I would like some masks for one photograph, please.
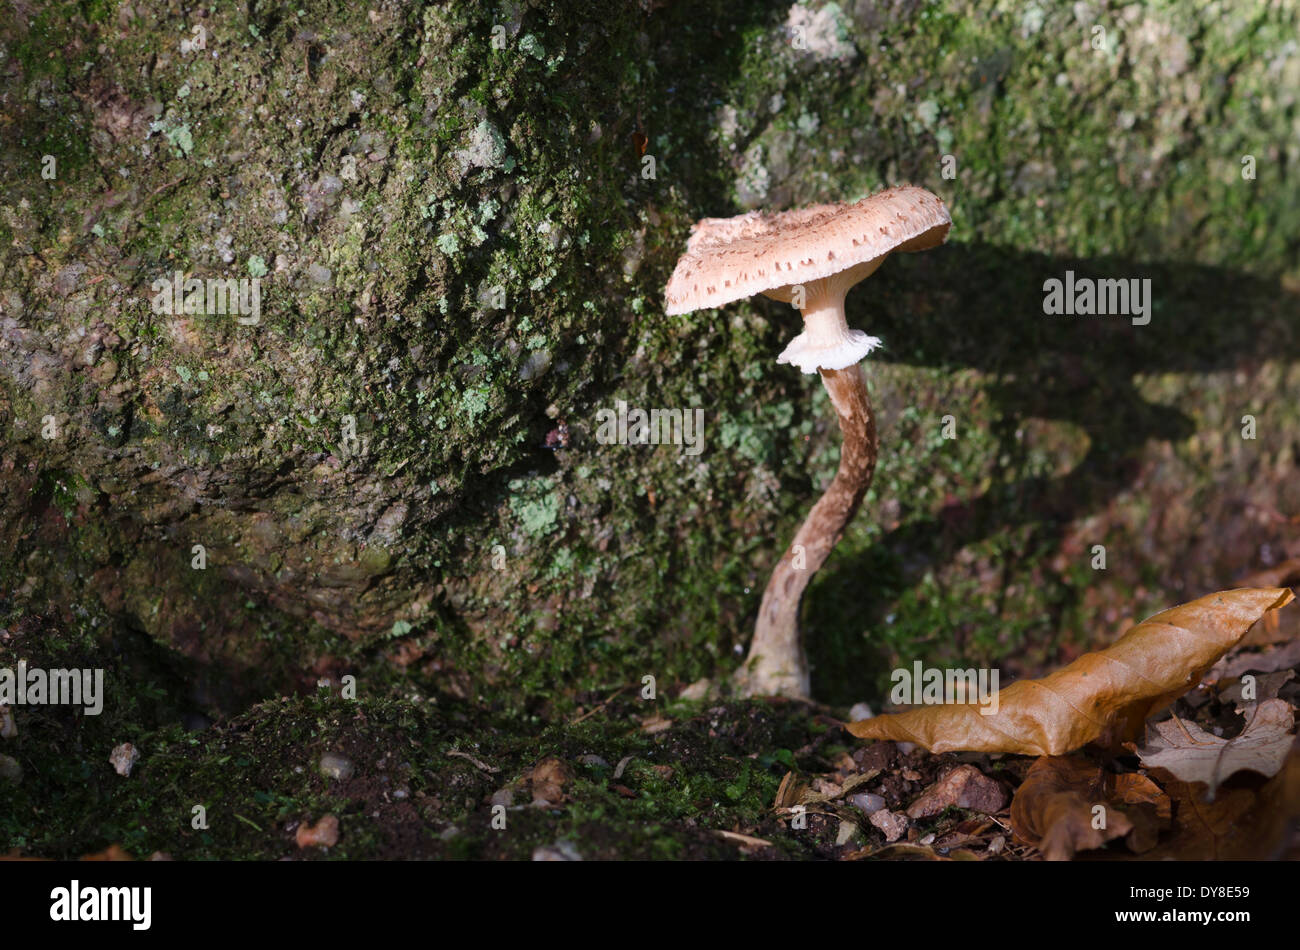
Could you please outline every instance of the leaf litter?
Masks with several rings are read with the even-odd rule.
[[[1159,613],[1135,626],[1109,648],[1082,656],[1057,673],[1002,689],[997,713],[985,717],[977,704],[923,706],[846,724],[850,734],[876,740],[854,751],[850,768],[807,779],[789,771],[780,785],[772,810],[784,820],[821,813],[855,823],[856,842],[837,834],[840,860],[944,860],[1234,858],[1300,856],[1300,749],[1295,736],[1295,707],[1300,691],[1292,670],[1268,661],[1257,677],[1230,656],[1254,626],[1294,600],[1287,588],[1256,588],[1219,592]],[[1300,667],[1300,640],[1272,652]],[[853,804],[869,800],[867,819]]]

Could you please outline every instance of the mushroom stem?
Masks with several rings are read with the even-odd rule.
[[[748,659],[737,675],[739,691],[746,695],[778,695],[806,699],[811,697],[809,670],[798,627],[801,596],[815,572],[820,568],[854,516],[870,484],[876,463],[878,446],[875,422],[861,366],[857,364],[841,369],[818,370],[838,416],[843,442],[838,470],[829,487],[813,507],[788,550],[774,570],[763,596]]]

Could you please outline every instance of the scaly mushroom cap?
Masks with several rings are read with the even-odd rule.
[[[887,189],[853,204],[826,204],[777,213],[754,212],[731,218],[707,218],[697,222],[666,289],[666,313],[672,315],[721,306],[757,293],[776,291],[825,278],[897,251],[921,251],[944,243],[952,221],[941,198],[913,185]]]

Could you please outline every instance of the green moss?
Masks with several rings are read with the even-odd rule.
[[[988,17],[967,3],[839,7],[835,34],[858,50],[850,63],[811,59],[782,33],[790,5],[615,5],[596,21],[565,4],[528,5],[506,50],[490,45],[500,10],[461,3],[379,15],[343,2],[305,2],[304,17],[216,9],[207,21],[220,57],[157,56],[158,36],[183,37],[190,22],[177,11],[139,9],[125,28],[99,4],[38,10],[24,36],[4,35],[20,73],[4,166],[3,279],[50,328],[41,349],[58,353],[93,313],[122,337],[112,382],[89,384],[91,369],[56,372],[48,390],[5,384],[12,420],[38,419],[54,405],[74,415],[75,444],[51,446],[17,435],[13,470],[85,471],[90,497],[6,501],[7,520],[28,526],[50,500],[66,522],[54,535],[17,533],[4,572],[38,579],[26,602],[96,604],[106,582],[142,558],[140,537],[103,513],[120,509],[158,533],[218,539],[240,595],[196,581],[175,551],[128,576],[140,585],[111,623],[148,627],[170,650],[224,668],[264,645],[268,692],[287,691],[320,655],[339,653],[381,679],[393,675],[373,644],[410,617],[413,679],[428,687],[459,675],[458,689],[508,708],[556,714],[585,690],[652,669],[666,687],[727,673],[747,638],[769,570],[837,463],[837,436],[821,387],[773,360],[798,327],[797,313],[762,299],[671,319],[659,313],[663,285],[696,217],[846,198],[909,179],[946,196],[956,222],[947,249],[891,261],[850,298],[850,320],[886,340],[868,366],[883,450],[868,502],[810,591],[805,614],[820,696],[840,702],[876,697],[891,665],[907,657],[1042,661],[1068,640],[1105,636],[1107,603],[1156,604],[1234,577],[1230,555],[1190,558],[1186,538],[1214,535],[1185,513],[1157,544],[1144,539],[1149,471],[1185,510],[1217,510],[1215,485],[1276,481],[1264,494],[1288,511],[1286,435],[1247,448],[1210,434],[1254,402],[1274,434],[1294,431],[1289,365],[1296,197],[1291,134],[1294,10],[1226,18],[1188,3],[1132,12],[1103,56],[1087,52],[1074,8],[1004,6]],[[1047,323],[1037,297],[1043,278],[1072,267],[1155,278],[1161,308],[1148,332]],[[254,332],[206,319],[183,332],[138,301],[141,282],[177,269],[206,276],[242,270],[262,278],[264,321]],[[594,443],[595,411],[613,404],[706,409],[705,455]],[[1092,531],[1116,554],[1104,580],[1079,569]],[[170,102],[164,133],[132,132],[132,109]],[[194,614],[230,635],[199,650],[185,634]],[[67,297],[50,284],[67,263],[96,266]],[[490,570],[483,537],[511,539],[506,570]],[[63,170],[54,185],[33,174],[33,155],[48,149]],[[407,513],[382,541],[367,540],[398,503]],[[658,179],[641,179],[639,142],[657,158]],[[551,366],[525,380],[518,370],[542,348]],[[69,45],[105,50],[85,72]],[[359,444],[340,446],[344,415],[356,420]],[[1259,159],[1254,182],[1239,176],[1245,153]],[[331,268],[328,287],[311,282],[311,264]],[[957,419],[957,440],[938,436],[944,415]],[[121,183],[141,201],[106,200]],[[956,158],[957,178],[942,178],[942,156]],[[140,485],[140,470],[170,474]]]

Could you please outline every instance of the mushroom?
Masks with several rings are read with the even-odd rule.
[[[799,610],[802,593],[841,536],[869,487],[877,457],[877,438],[873,414],[859,360],[881,344],[878,339],[846,325],[844,299],[851,287],[874,272],[892,251],[921,251],[944,243],[952,221],[941,199],[922,188],[906,186],[886,190],[852,204],[826,204],[779,213],[751,213],[727,219],[704,219],[696,224],[665,290],[668,315],[718,307],[757,293],[794,305],[803,313],[804,329],[779,355],[777,363],[794,365],[806,374],[819,373],[837,414],[843,439],[839,468],[829,487],[813,508],[771,576],[762,599],[748,658],[736,676],[740,693],[810,698],[809,669],[799,633]]]

